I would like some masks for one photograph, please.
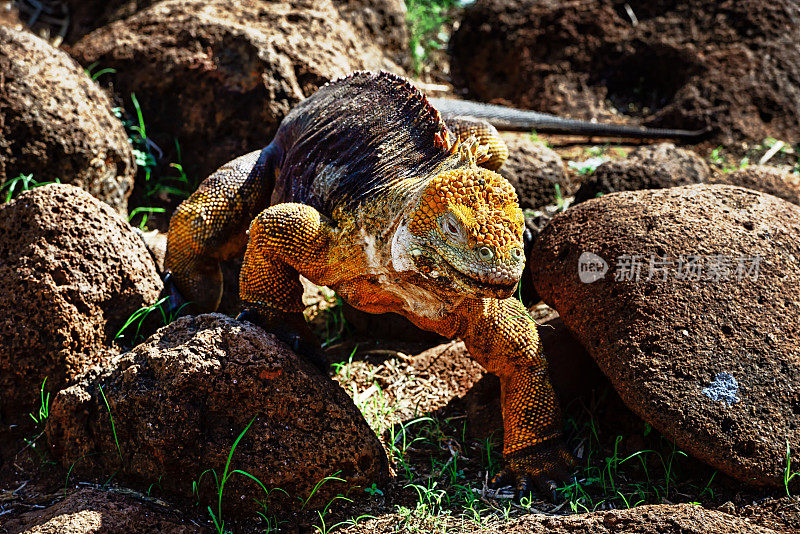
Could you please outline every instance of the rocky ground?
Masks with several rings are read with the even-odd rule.
[[[0,8],[0,465],[0,533],[165,532],[535,532],[800,533],[800,327],[800,123],[800,8],[792,1],[656,2],[501,0],[456,1],[334,0],[299,2],[170,0],[90,2],[57,1],[28,28],[31,2]],[[411,76],[423,90],[605,121],[709,130],[705,141],[693,146],[504,133],[511,155],[501,173],[515,186],[533,239],[519,295],[537,321],[564,416],[564,433],[578,463],[572,482],[558,489],[556,503],[536,496],[515,504],[509,489],[490,491],[487,481],[503,465],[499,381],[470,359],[462,343],[420,331],[397,315],[371,316],[349,307],[327,289],[305,284],[306,315],[333,363],[327,377],[260,328],[233,319],[238,309],[238,261],[226,265],[222,313],[180,317],[168,312],[161,294],[165,227],[172,210],[210,171],[233,157],[264,145],[289,109],[325,82],[353,70],[381,68]],[[60,48],[52,39],[65,12],[71,17]]]

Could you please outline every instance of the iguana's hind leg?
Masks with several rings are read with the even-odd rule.
[[[250,225],[250,235],[240,276],[240,299],[245,309],[241,317],[257,324],[274,333],[298,352],[309,358],[315,364],[325,370],[327,362],[303,317],[302,288],[299,278],[300,273],[312,280],[322,280],[330,264],[329,257],[333,229],[316,209],[306,205],[297,203],[282,203],[270,207],[259,214]]]
[[[244,155],[224,165],[207,178],[191,196],[180,205],[171,218],[169,227],[165,265],[181,295],[201,312],[213,311],[218,307],[222,293],[222,275],[219,262],[236,256],[241,253],[247,241],[246,231],[251,220],[268,204],[274,181],[276,163],[278,158],[277,149],[273,144],[264,149]]]
[[[470,117],[459,117],[445,117],[444,120],[449,130],[455,134],[462,142],[470,137],[474,137],[480,145],[486,148],[487,155],[482,159],[476,162],[481,166],[490,170],[498,170],[504,163],[508,157],[508,148],[496,129],[489,123],[483,120]]]

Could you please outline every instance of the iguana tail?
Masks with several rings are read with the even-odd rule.
[[[496,105],[444,98],[429,98],[430,103],[442,114],[446,121],[448,117],[469,117],[485,120],[500,130],[523,131],[534,130],[541,133],[568,134],[645,139],[671,138],[689,141],[698,141],[707,134],[709,130],[690,130],[651,128],[623,125],[594,123],[587,121],[568,119],[549,114],[526,110],[522,110]]]

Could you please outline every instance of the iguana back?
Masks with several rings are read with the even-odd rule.
[[[337,207],[351,209],[360,203],[379,195],[398,182],[409,178],[433,176],[460,164],[447,148],[447,129],[438,112],[421,92],[405,79],[390,73],[358,72],[325,85],[291,111],[283,121],[273,142],[281,152],[272,203],[295,202],[306,204],[330,217]]]

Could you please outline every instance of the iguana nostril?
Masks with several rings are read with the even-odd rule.
[[[489,247],[483,246],[478,249],[478,253],[481,259],[486,261],[490,260],[494,257],[494,253],[493,252]]]
[[[511,255],[514,260],[521,260],[523,256],[523,250],[520,248],[512,248],[511,251]]]

